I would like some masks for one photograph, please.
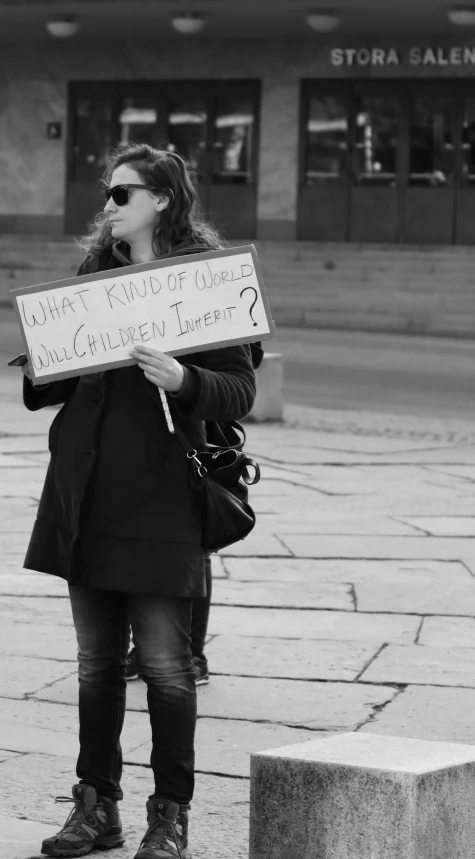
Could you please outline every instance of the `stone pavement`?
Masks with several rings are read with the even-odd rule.
[[[259,523],[245,543],[230,548],[213,561],[215,579],[208,651],[212,676],[210,685],[199,689],[199,717],[197,733],[197,789],[191,820],[194,859],[247,858],[250,752],[292,744],[330,732],[354,730],[475,744],[475,430],[468,424],[287,408],[283,425],[248,425],[249,449],[262,463],[262,480],[252,492]],[[57,830],[65,819],[64,805],[54,805],[54,796],[68,794],[75,779],[77,744],[77,689],[74,634],[64,582],[21,568],[47,464],[46,435],[54,410],[30,414],[19,404],[19,371],[0,375],[0,642],[2,666],[0,705],[0,853],[2,859],[37,858],[41,838]],[[153,784],[149,767],[150,741],[144,683],[130,683],[123,745],[125,762],[123,815],[128,843],[113,856],[132,857],[144,829],[144,801]]]

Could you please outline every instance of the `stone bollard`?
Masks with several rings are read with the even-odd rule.
[[[252,410],[245,420],[259,422],[272,420],[277,421],[282,420],[283,416],[283,364],[282,355],[278,353],[265,353],[262,363],[256,372],[257,382],[257,393],[255,402]]]
[[[343,733],[321,739],[251,755],[250,859],[475,859],[475,746],[359,733]]]

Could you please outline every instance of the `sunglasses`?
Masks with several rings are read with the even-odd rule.
[[[137,189],[157,191],[156,187],[140,184],[125,184],[121,185],[117,185],[111,188],[105,189],[106,200],[109,201],[111,197],[117,206],[123,206],[128,204],[129,200],[129,189]]]

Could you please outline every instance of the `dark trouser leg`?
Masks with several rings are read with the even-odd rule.
[[[126,614],[126,598],[124,594],[85,587],[71,586],[69,590],[78,644],[79,685],[80,752],[77,764],[77,775],[81,782],[94,786],[100,795],[117,800],[123,799],[120,784],[122,772],[122,757],[120,738],[125,712],[126,689],[125,668],[129,639],[129,626]]]
[[[168,598],[145,595],[128,595],[128,608],[137,654],[138,671],[148,685],[148,702],[152,733],[152,746],[151,763],[155,780],[155,792],[152,796],[171,800],[183,806],[188,806],[193,796],[194,784],[194,738],[196,722],[196,698],[195,677],[191,655],[190,640],[191,599],[181,598]]]
[[[206,596],[193,599],[192,604],[191,639],[192,656],[197,658],[206,663],[207,661],[204,652],[210,612],[212,593],[212,575],[211,560],[209,556],[205,557]]]

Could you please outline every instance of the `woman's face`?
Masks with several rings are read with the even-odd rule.
[[[110,221],[113,238],[129,242],[135,238],[152,235],[154,225],[156,221],[158,212],[163,207],[160,201],[151,191],[132,188],[129,191],[129,199],[127,205],[117,206],[111,197],[106,204],[104,210],[108,215]],[[121,164],[112,174],[110,184],[111,188],[117,185],[137,184],[142,185],[146,184],[136,171],[126,164]]]

